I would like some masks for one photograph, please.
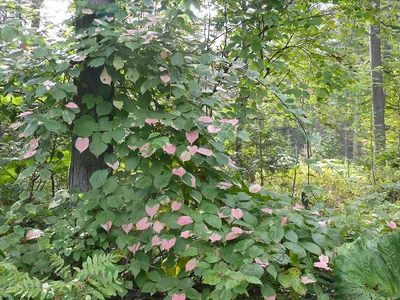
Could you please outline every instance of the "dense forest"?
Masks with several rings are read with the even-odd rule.
[[[215,300],[246,299],[400,299],[400,294],[400,211],[400,2],[393,0],[100,0],[75,1],[60,0],[0,0],[0,299],[211,299]],[[46,13],[67,2],[69,9],[49,20]]]

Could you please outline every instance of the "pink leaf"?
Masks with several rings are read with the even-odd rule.
[[[29,158],[35,155],[36,154],[36,150],[29,150],[22,156],[26,159],[27,158]]]
[[[108,233],[110,230],[112,226],[112,221],[107,221],[106,223],[101,225],[102,228]]]
[[[293,210],[299,211],[305,208],[304,207],[304,206],[300,204],[296,203],[294,207],[293,206]]]
[[[222,239],[222,236],[217,233],[213,233],[215,234],[212,234],[209,238],[212,242],[219,241]]]
[[[174,294],[173,293],[172,298],[171,300],[186,300],[186,295],[184,294]]]
[[[105,66],[100,76],[100,79],[103,84],[105,84],[110,85],[111,83],[111,77],[108,73],[106,68]]]
[[[161,244],[161,240],[158,236],[154,236],[152,239],[152,246],[162,245]]]
[[[186,150],[182,152],[180,156],[180,158],[182,161],[183,162],[189,161],[191,158],[191,154],[187,151]]]
[[[190,144],[194,144],[192,143],[197,140],[199,136],[199,134],[197,130],[190,132],[186,132],[185,135],[186,135],[186,139],[188,140]]]
[[[211,156],[213,155],[213,151],[205,148],[200,147],[198,150],[198,153],[202,154],[206,156]]]
[[[26,240],[30,240],[35,239],[43,235],[45,233],[42,231],[37,229],[33,229],[29,231],[28,231],[26,235]]]
[[[233,126],[237,125],[239,121],[238,119],[221,119],[220,122],[223,123],[231,124]]]
[[[77,56],[72,60],[75,62],[80,62],[85,60],[86,58],[86,56]]]
[[[118,161],[112,164],[107,162],[106,161],[106,165],[113,169],[113,170],[117,170],[119,166],[119,162]]]
[[[312,214],[320,216],[320,212],[318,211],[313,211]]]
[[[174,246],[176,242],[176,238],[174,238],[170,240],[165,240],[164,238],[161,242],[162,247],[167,251],[168,251]]]
[[[161,81],[165,83],[165,84],[169,82],[170,82],[170,76],[168,75],[163,75],[161,76],[160,77]]]
[[[136,146],[128,145],[128,148],[133,151],[134,151],[139,148]]]
[[[83,8],[82,11],[83,15],[84,14],[90,15],[94,13],[91,9],[87,8]]]
[[[209,133],[217,133],[222,130],[220,129],[222,128],[218,128],[213,125],[209,125],[207,128],[207,129]]]
[[[146,213],[151,217],[149,218],[153,218],[157,213],[160,207],[160,206],[161,205],[157,204],[152,207],[151,207],[147,205],[145,207]]]
[[[203,123],[212,123],[213,121],[213,119],[211,117],[207,116],[200,116],[198,120]]]
[[[145,217],[143,218],[136,223],[136,226],[137,230],[145,230],[152,226],[152,223],[151,222],[147,222],[147,217]]]
[[[263,188],[258,184],[253,184],[255,185],[251,185],[249,189],[250,192],[253,193],[257,193]]]
[[[33,112],[31,111],[28,111],[21,113],[16,116],[18,117],[23,117],[33,114]]]
[[[243,211],[239,208],[235,209],[231,209],[231,213],[232,217],[238,220],[243,217]]]
[[[89,146],[89,138],[82,138],[78,137],[75,143],[75,148],[81,153],[85,151]]]
[[[327,220],[323,221],[318,221],[318,224],[322,227],[327,227]]]
[[[261,209],[262,211],[271,215],[272,215],[273,212],[272,209],[266,208]]]
[[[183,226],[193,223],[193,221],[190,216],[182,216],[178,218],[176,222],[178,225]]]
[[[220,93],[220,96],[228,100],[232,99],[231,98],[227,93]]]
[[[241,228],[237,227],[232,227],[231,231],[232,229],[232,233],[233,232],[237,234],[242,234],[243,232],[243,230]]]
[[[331,267],[330,269],[327,265],[327,263],[318,262],[314,262],[314,266],[318,268],[324,269],[330,271],[331,271]]]
[[[153,125],[157,123],[159,120],[157,119],[146,118],[145,120],[145,124],[146,123],[150,125]]]
[[[153,228],[155,232],[160,233],[163,228],[165,227],[165,223],[162,223],[158,221],[157,221],[153,224]]]
[[[191,232],[188,230],[185,231],[181,232],[180,237],[187,239],[188,238],[193,235],[189,233]]]
[[[197,265],[198,261],[194,258],[192,259],[190,259],[186,264],[185,268],[186,272],[189,272],[195,269]]]
[[[276,296],[275,295],[273,296],[264,296],[264,300],[276,300]]]
[[[396,229],[397,225],[395,222],[391,221],[390,222],[386,222],[387,226],[391,228],[392,229]]]
[[[287,217],[283,217],[281,221],[280,227],[281,226],[282,227],[287,223],[288,219]]]
[[[30,140],[30,146],[29,150],[32,151],[37,149],[38,145],[38,139],[34,139]]]
[[[168,52],[165,50],[163,48],[160,52],[160,57],[164,59],[166,59],[168,56]]]
[[[172,211],[176,211],[180,210],[180,209],[182,205],[182,204],[181,202],[173,201],[171,205],[171,207]]]
[[[255,258],[255,262],[263,267],[263,268],[267,268],[269,264],[268,262],[265,262],[258,258]]]
[[[225,240],[227,241],[232,240],[237,238],[238,236],[237,234],[233,232],[229,232],[226,236]]]
[[[187,173],[189,174],[190,177],[191,175],[191,185],[192,187],[196,187],[196,181],[195,177],[191,174]]]
[[[236,166],[231,158],[229,156],[229,160],[228,165],[233,168],[236,168]]]
[[[176,148],[173,144],[167,143],[168,144],[164,145],[162,149],[167,153],[171,155],[175,154]]]
[[[64,106],[71,109],[75,109],[78,108],[78,105],[72,102],[70,102]]]
[[[311,279],[305,276],[302,276],[301,278],[301,282],[304,284],[314,283],[317,281],[312,279]]]
[[[196,146],[187,146],[188,152],[189,150],[190,155],[195,155],[198,151],[198,147]]]
[[[325,269],[329,271],[332,269],[328,267],[329,257],[322,254],[319,257],[320,261],[318,262],[314,262],[314,265],[315,267]]]
[[[14,130],[18,128],[23,125],[23,123],[19,121],[17,122],[16,122],[10,125],[9,128],[14,129]]]
[[[325,255],[322,254],[319,256],[320,262],[327,263],[329,262],[329,257]]]
[[[135,254],[139,249],[140,247],[140,241],[137,242],[137,243],[132,246],[128,246],[128,250],[132,252],[134,256]]]
[[[128,234],[131,230],[133,228],[133,224],[131,223],[127,224],[124,224],[121,226],[125,233]]]
[[[186,172],[186,170],[184,168],[180,167],[178,168],[176,168],[172,169],[172,174],[176,175],[180,177],[182,177]]]
[[[140,150],[141,151],[147,150],[150,146],[150,143],[148,143],[150,142],[146,143],[138,149]]]
[[[217,214],[220,219],[227,218],[230,216],[225,216],[223,213],[219,212]]]
[[[220,182],[216,185],[217,187],[218,188],[224,190],[226,190],[230,188],[231,186],[232,188],[232,184],[227,182]]]
[[[361,220],[361,221],[367,224],[369,224],[374,223],[372,221],[367,219],[365,219]]]

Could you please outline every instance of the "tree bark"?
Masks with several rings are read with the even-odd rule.
[[[73,133],[72,140],[72,153],[69,174],[69,188],[78,190],[80,192],[88,192],[92,187],[90,183],[90,177],[95,171],[107,168],[104,159],[104,154],[97,157],[87,149],[81,154],[75,147],[75,142],[78,137]],[[80,108],[82,112],[86,107],[82,104],[82,97],[89,94],[94,95],[102,95],[105,101],[111,101],[113,96],[113,90],[111,87],[109,93],[105,98],[104,91],[104,85],[99,78],[102,71],[102,67],[96,68],[89,67],[85,65],[84,69],[81,73],[78,80],[76,81],[77,91],[76,103]],[[79,20],[76,24],[76,31],[89,27],[94,17],[92,16],[84,16],[84,20]],[[108,0],[88,0],[88,2],[98,5],[111,3],[114,1]],[[105,152],[108,153],[112,151],[112,146]],[[100,88],[103,87],[103,91],[100,94]]]
[[[376,24],[370,26],[370,62],[372,86],[373,121],[374,127],[374,152],[377,153],[386,149],[385,122],[385,96],[383,88],[383,73],[381,69],[382,65],[381,45],[380,34],[380,26],[378,21]],[[376,9],[379,14],[380,8],[380,0],[376,0],[375,3]]]

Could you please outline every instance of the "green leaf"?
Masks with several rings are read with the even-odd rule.
[[[234,247],[234,252],[243,252],[253,245],[255,242],[254,240],[250,239],[246,239],[238,242]]]
[[[261,287],[261,292],[264,298],[265,297],[271,297],[276,295],[274,290],[270,283],[268,283],[264,282],[263,287]]]
[[[102,136],[100,133],[96,133],[92,135],[92,140],[89,147],[90,151],[97,157],[98,157],[107,150],[108,146],[102,140]]]
[[[135,187],[142,189],[148,189],[152,184],[152,179],[150,177],[146,176],[144,176],[135,183]]]
[[[248,281],[250,283],[262,285],[262,283],[260,279],[256,277],[252,276],[246,276],[246,281]]]
[[[210,199],[208,200],[213,200],[217,197],[218,193],[218,189],[213,185],[202,185],[201,190],[201,192],[205,198]]]
[[[96,112],[98,116],[107,115],[109,115],[111,113],[112,109],[112,103],[107,101],[105,101],[97,105],[96,106]]]
[[[242,265],[239,270],[239,271],[248,276],[252,276],[257,278],[261,278],[263,276],[264,272],[264,270],[262,266],[258,264],[252,263],[250,264]]]
[[[218,216],[210,214],[205,214],[204,217],[204,221],[213,227],[219,229],[222,227],[222,222],[220,218]]]
[[[274,225],[276,226],[272,226],[268,232],[269,237],[275,242],[277,242],[281,241],[284,236],[284,229],[278,225]]]
[[[175,66],[182,66],[182,65],[184,62],[184,58],[182,53],[179,52],[175,53],[175,54],[171,56],[171,64]]]
[[[45,126],[47,130],[57,133],[61,128],[61,124],[55,120],[49,119],[48,119],[44,122],[44,126]]]
[[[138,80],[140,75],[139,74],[138,70],[135,68],[129,68],[127,74],[128,79],[134,83]]]
[[[126,169],[129,171],[133,170],[139,165],[140,159],[138,156],[132,156],[128,158],[125,164],[126,165]]]
[[[2,28],[1,33],[1,35],[4,41],[9,42],[13,41],[18,35],[19,33],[17,29],[11,26],[7,25],[6,25]]]
[[[54,87],[50,90],[50,91],[52,95],[55,99],[60,100],[66,98],[67,96],[66,92],[62,89],[56,86]]]
[[[156,287],[159,292],[166,292],[171,290],[175,288],[179,283],[179,279],[176,277],[164,277],[162,281],[158,282]]]
[[[283,244],[286,248],[290,250],[300,258],[307,256],[307,254],[303,247],[296,243],[292,242],[284,242]]]
[[[168,185],[172,176],[172,174],[170,173],[166,173],[162,175],[157,175],[159,176],[155,177],[153,183],[155,187],[159,190],[160,190]]]
[[[293,230],[289,230],[289,231],[285,233],[285,238],[290,241],[295,242],[299,241],[298,240],[298,236]]]
[[[120,56],[115,56],[113,62],[113,66],[114,66],[116,70],[122,69],[124,66],[124,62]]]
[[[301,245],[308,251],[314,254],[319,255],[322,253],[320,247],[317,245],[313,243],[309,242],[302,242]]]
[[[92,174],[90,178],[90,182],[93,188],[98,188],[104,185],[107,179],[109,171],[107,170],[97,170]]]
[[[164,279],[163,278],[163,277],[161,273],[157,271],[152,271],[148,273],[148,275],[149,279],[153,281],[154,282],[158,282]]]
[[[125,204],[123,198],[119,195],[115,196],[111,196],[107,197],[107,204],[110,208],[114,208],[121,209],[124,205]]]
[[[252,40],[251,45],[251,49],[256,53],[260,52],[261,48],[262,50],[261,39],[258,37],[254,37]]]
[[[118,186],[118,178],[115,176],[113,176],[108,178],[103,187],[103,190],[106,195],[107,195],[113,192]]]

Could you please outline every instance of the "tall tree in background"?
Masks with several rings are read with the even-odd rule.
[[[90,177],[95,171],[107,168],[104,159],[104,154],[97,157],[90,151],[84,151],[81,153],[73,146],[71,160],[69,176],[69,187],[84,192],[91,190]],[[103,69],[100,67],[91,67],[84,63],[84,68],[75,84],[76,84],[78,93],[76,96],[76,102],[80,108],[81,111],[85,111],[85,106],[82,101],[82,98],[86,95],[92,95],[96,97],[100,97],[109,102],[113,96],[113,88],[101,82],[100,77]],[[84,15],[76,24],[76,32],[84,31],[93,22],[93,15]],[[88,140],[78,138],[77,134],[73,134],[72,141],[72,145],[75,145],[81,143],[88,143]],[[100,5],[112,3],[112,0],[89,0],[88,2],[96,5]],[[98,120],[95,110],[89,112]],[[112,147],[108,147],[108,152],[112,151]]]
[[[385,128],[385,96],[383,88],[383,74],[381,69],[382,65],[380,32],[380,26],[378,21],[370,26],[370,62],[372,86],[373,121],[374,127],[374,152],[377,153],[385,149],[386,145]],[[375,7],[379,15],[380,7],[380,0],[375,0]]]

